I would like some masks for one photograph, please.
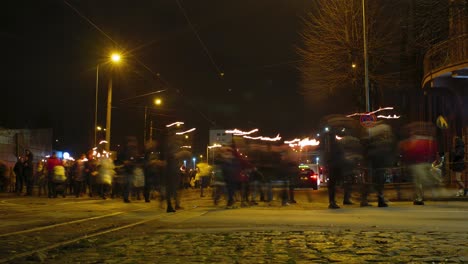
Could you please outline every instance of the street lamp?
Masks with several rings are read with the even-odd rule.
[[[144,134],[143,141],[146,142],[146,134],[148,129],[147,128],[147,112],[148,108],[149,107],[145,106],[144,121]],[[157,99],[154,99],[153,103],[155,106],[159,106],[162,104],[162,100],[159,98],[155,98]],[[150,131],[149,135],[150,139],[148,140],[152,141],[153,133],[152,134],[153,128],[153,124],[151,119],[150,126]]]
[[[101,64],[97,64],[96,67],[96,73],[95,94],[95,105],[94,126],[94,146],[96,146],[97,142],[97,127],[98,129],[97,123],[98,103],[99,78],[99,69]],[[121,58],[120,54],[116,53],[112,53],[110,57],[110,62],[116,64],[120,62]],[[112,77],[110,77],[109,85],[110,89],[110,95],[112,95]],[[108,112],[107,117],[110,121],[110,117],[109,104],[108,106]],[[110,124],[109,122],[109,126],[108,127],[106,122],[106,131],[110,131]],[[109,139],[106,133],[106,140],[108,140]],[[109,138],[110,136],[110,132],[109,133]],[[108,104],[110,103],[108,100]]]
[[[362,0],[362,10],[363,30],[363,43],[364,61],[365,81],[364,81],[366,101],[366,112],[370,112],[370,98],[369,83],[369,79],[368,74],[369,76],[368,67],[367,40],[366,23],[365,2],[365,0]]]
[[[108,151],[110,150],[110,146],[111,124],[111,116],[112,96],[112,73],[109,78],[108,87],[107,105],[106,126],[106,142],[107,140],[106,150]],[[121,58],[120,54],[116,53],[112,53],[110,58],[113,63],[117,64],[120,62]]]

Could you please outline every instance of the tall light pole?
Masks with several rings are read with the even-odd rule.
[[[147,128],[147,114],[148,108],[149,107],[145,106],[144,121],[144,136],[143,141],[146,142],[146,134],[148,129]],[[149,138],[150,142],[152,142],[153,134],[153,124],[151,119],[150,123],[149,132]],[[152,105],[159,106],[162,104],[162,100],[159,98],[155,98]],[[151,112],[150,114],[150,119],[151,117]]]
[[[93,131],[94,129],[94,147],[96,146],[97,142],[97,121],[98,103],[98,96],[99,78],[99,64],[97,64],[96,67],[96,75],[95,94],[95,111],[94,122],[94,126]]]
[[[112,73],[109,78],[108,87],[107,105],[106,124],[106,142],[107,140],[106,149],[108,152],[110,149],[111,124],[111,120],[112,100]],[[111,56],[111,61],[114,63],[119,63],[121,59],[120,55],[114,52]]]
[[[368,70],[368,66],[367,45],[367,40],[366,23],[365,4],[365,0],[362,0],[362,10],[363,30],[363,43],[364,53],[364,70],[365,78],[364,83],[365,87],[366,103],[366,112],[370,112],[370,96],[369,85]]]

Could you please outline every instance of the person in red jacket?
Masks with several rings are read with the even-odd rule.
[[[53,151],[52,156],[49,157],[47,161],[48,181],[48,198],[52,198],[56,197],[55,185],[53,177],[54,175],[54,168],[57,166],[62,165],[62,163],[60,159],[57,156],[56,152],[54,152]]]
[[[424,205],[424,195],[423,191],[425,187],[431,187],[436,184],[431,176],[432,162],[436,159],[437,153],[437,144],[433,136],[434,132],[433,124],[419,123],[415,126],[409,126],[410,137],[407,139],[400,142],[400,148],[403,160],[407,166],[412,177],[414,185],[415,197],[413,204],[416,205]]]

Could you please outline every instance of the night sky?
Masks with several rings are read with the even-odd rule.
[[[153,113],[152,118],[156,127],[178,120],[186,122],[187,128],[197,127],[196,147],[202,152],[208,142],[208,128],[233,128],[246,129],[259,128],[262,136],[275,136],[278,132],[286,139],[311,133],[318,118],[310,113],[319,112],[316,106],[307,105],[300,93],[297,46],[301,45],[301,20],[311,8],[306,0],[278,1],[265,0],[247,1],[209,1],[141,0],[137,1],[105,0],[96,1],[20,0],[3,4],[2,13],[1,45],[3,53],[2,96],[0,127],[11,128],[54,128],[54,139],[60,139],[55,148],[81,152],[90,147],[93,137],[96,72],[96,64],[103,63],[100,68],[98,125],[105,126],[105,112],[107,81],[112,74],[113,82],[112,144],[119,144],[125,136],[134,135],[141,139],[143,135],[143,106],[151,104],[152,96],[126,99],[163,89],[168,89],[157,96],[163,99],[164,105]],[[124,54],[124,63],[113,70],[104,62],[112,50],[121,50]],[[190,19],[190,25],[183,13]],[[95,24],[102,32],[88,22]]]

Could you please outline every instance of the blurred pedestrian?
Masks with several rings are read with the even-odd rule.
[[[328,174],[328,180],[327,187],[328,191],[329,209],[337,209],[341,208],[337,205],[335,197],[336,197],[336,190],[337,184],[342,178],[343,174],[342,167],[344,159],[344,154],[342,148],[338,145],[337,132],[336,128],[331,127],[327,127],[325,132],[322,135],[321,141],[320,145],[323,157],[325,167],[327,168]]]
[[[364,140],[366,148],[366,156],[368,164],[368,176],[376,192],[378,201],[378,207],[388,207],[384,197],[384,193],[385,173],[394,163],[397,155],[396,150],[396,142],[391,127],[387,124],[381,123],[367,129]],[[370,206],[367,199],[369,191],[369,184],[365,184],[362,189],[361,206]]]
[[[115,174],[115,167],[114,163],[112,159],[106,155],[102,155],[98,160],[98,175],[96,181],[96,182],[99,187],[98,188],[100,197],[105,200],[107,197],[111,189],[113,178]]]
[[[400,142],[400,148],[403,162],[406,164],[413,180],[415,196],[413,204],[416,205],[424,205],[424,189],[428,187],[432,187],[436,184],[431,175],[432,162],[436,159],[437,145],[433,135],[435,134],[435,129],[431,123],[417,122],[406,126],[406,130],[409,131],[409,138],[406,139]]]
[[[13,170],[15,174],[16,178],[16,186],[15,191],[19,196],[22,192],[24,183],[25,183],[24,176],[24,172],[23,174],[24,168],[24,159],[22,156],[18,156],[17,161],[14,166]]]
[[[72,174],[74,186],[73,190],[74,192],[75,197],[77,198],[81,196],[85,193],[86,189],[85,188],[86,172],[85,167],[86,159],[86,155],[82,154],[78,160],[74,163],[72,170]]]
[[[26,196],[31,196],[32,194],[34,182],[34,176],[33,172],[34,170],[33,155],[28,148],[25,152],[25,155],[23,165],[23,172],[26,188]]]
[[[5,162],[0,161],[0,192],[4,192],[7,191],[8,179],[8,175],[9,169]]]
[[[56,186],[54,176],[54,170],[56,166],[62,166],[62,162],[60,160],[57,156],[56,152],[52,152],[52,154],[47,160],[47,166],[48,176],[47,180],[48,184],[48,198],[55,198],[57,194],[56,193]]]
[[[341,137],[341,138],[338,142],[343,150],[344,157],[342,166],[343,182],[343,188],[344,192],[343,199],[343,205],[350,205],[354,204],[351,199],[351,195],[353,190],[353,186],[357,181],[356,179],[358,175],[361,175],[362,171],[362,166],[364,161],[363,152],[363,147],[361,143],[359,138],[350,135],[346,135]]]
[[[96,180],[98,172],[97,171],[97,160],[95,156],[94,155],[95,151],[93,150],[89,150],[91,151],[88,151],[86,160],[84,164],[85,172],[85,192],[86,190],[86,186],[88,190],[88,195],[89,197],[93,197],[93,195],[97,193]]]
[[[36,175],[37,182],[38,188],[38,196],[40,196],[43,194],[41,193],[47,194],[47,176],[48,178],[47,168],[45,163],[42,159],[40,160],[39,160],[37,164]]]
[[[464,150],[465,146],[464,143],[461,137],[455,137],[454,140],[454,149],[452,153],[451,154],[451,167],[450,165],[451,170],[455,173],[455,183],[457,184],[458,190],[456,194],[456,196],[466,196],[467,194],[467,190],[464,182],[463,182],[461,177],[463,172],[465,168],[465,160],[464,162],[465,156]]]

